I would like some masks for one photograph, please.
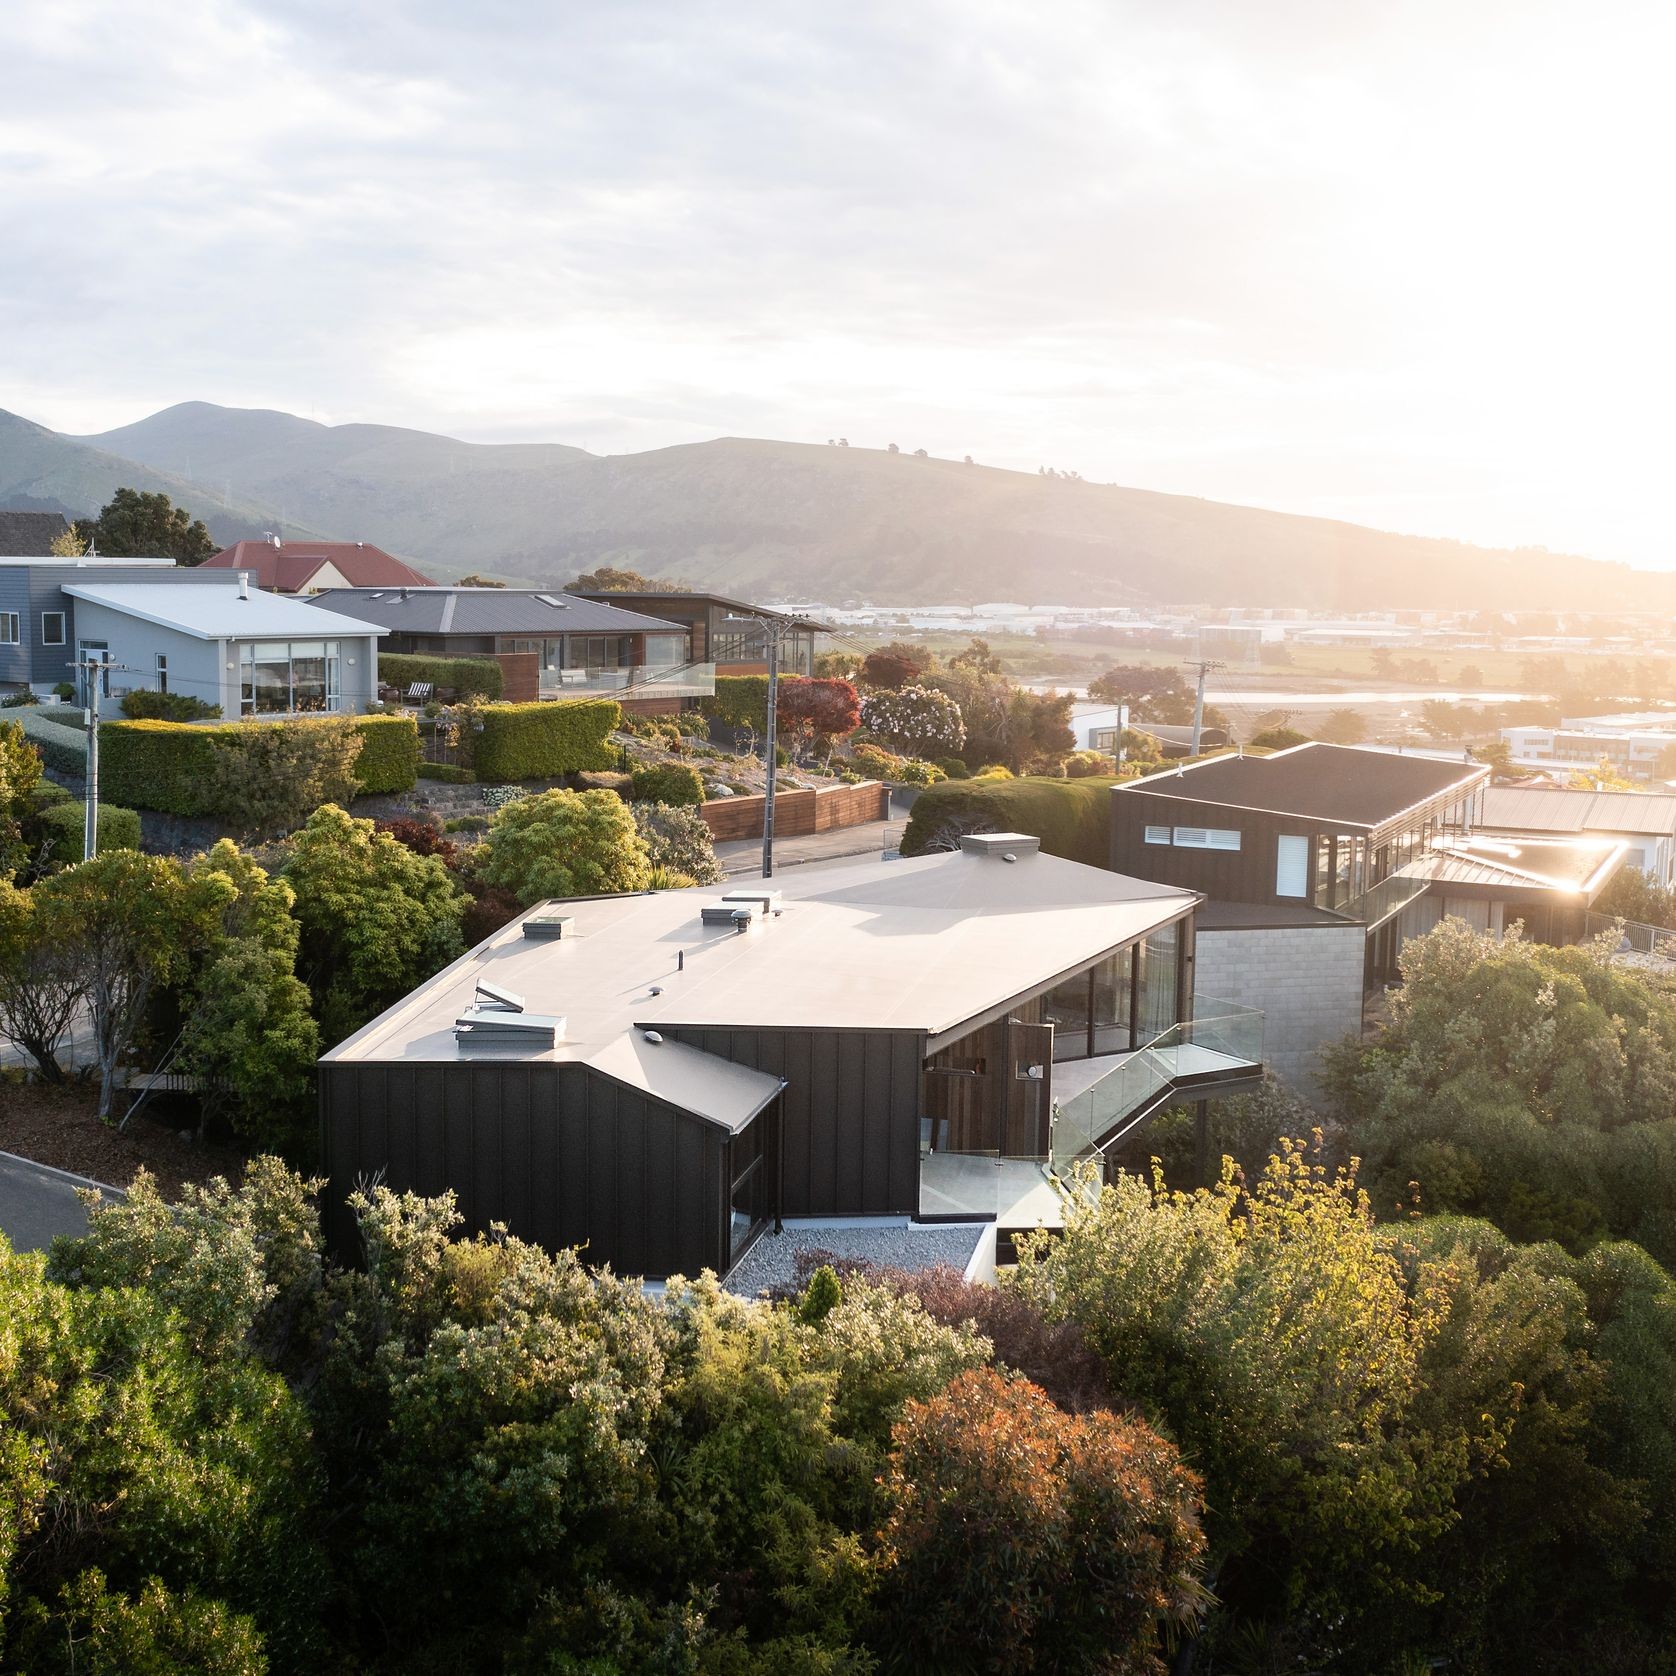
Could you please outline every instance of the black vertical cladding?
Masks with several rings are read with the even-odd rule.
[[[784,1214],[789,1215],[912,1215],[917,1209],[918,1146],[923,1038],[915,1031],[714,1029],[665,1026],[664,1034],[748,1066],[786,1078],[782,1102],[786,1154]]]
[[[514,1235],[553,1250],[585,1244],[588,1260],[627,1274],[660,1275],[726,1266],[726,1189],[720,1164],[726,1131],[576,1066],[508,1064],[390,1066],[334,1063],[320,1067],[322,1150],[328,1175],[326,1227],[332,1249],[347,1260],[359,1256],[353,1221],[343,1202],[356,1187],[377,1180],[394,1190],[434,1195],[453,1188],[468,1232],[484,1231],[499,1221]]]

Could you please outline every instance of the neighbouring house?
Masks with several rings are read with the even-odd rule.
[[[1584,935],[1588,907],[1625,861],[1627,847],[1606,837],[1508,840],[1483,833],[1488,767],[1314,742],[1264,756],[1223,756],[1114,788],[1110,861],[1113,869],[1207,895],[1199,917],[1199,980],[1235,1001],[1262,1006],[1268,1018],[1267,1057],[1277,1073],[1307,1090],[1314,1081],[1321,1047],[1360,1027],[1366,988],[1395,978],[1401,945],[1448,915],[1498,934],[1517,919],[1537,939],[1563,944]]]
[[[363,619],[386,630],[385,652],[515,659],[506,669],[508,698],[613,696],[631,713],[673,713],[714,692],[713,667],[692,650],[686,626],[580,596],[529,589],[470,587],[340,588],[309,597],[312,606]]]
[[[1624,777],[1646,781],[1671,777],[1668,771],[1661,777],[1658,766],[1667,755],[1676,756],[1676,709],[1589,717],[1562,718],[1558,727],[1532,726],[1505,728],[1500,731],[1516,763],[1577,769],[1587,773],[1605,759]]]
[[[248,573],[259,588],[284,594],[309,595],[330,589],[364,587],[432,586],[432,579],[378,547],[364,542],[324,542],[287,539],[269,533],[260,539],[241,540],[204,561],[202,567]]]
[[[1101,751],[1115,756],[1121,747],[1121,735],[1130,725],[1128,706],[1079,701],[1072,704],[1069,721],[1076,750]]]
[[[833,632],[828,625],[798,614],[776,611],[725,596],[693,592],[598,592],[569,596],[607,603],[682,625],[689,633],[692,657],[714,665],[716,675],[733,676],[766,673],[766,630],[759,624],[764,620],[778,628],[781,674],[813,675],[816,636]]]
[[[1194,728],[1189,724],[1164,724],[1152,722],[1135,722],[1131,724],[1134,731],[1150,736],[1158,742],[1159,755],[1166,760],[1189,757],[1194,753]],[[1226,749],[1232,743],[1229,733],[1224,729],[1204,724],[1200,730],[1199,747],[1201,751]]]
[[[170,560],[158,558],[71,558],[37,556],[0,558],[0,690],[28,689],[45,698],[60,684],[79,682],[74,669],[82,617],[78,603],[68,590],[69,584],[141,583],[159,593],[179,588],[232,591],[238,579],[225,573],[202,574],[201,569],[178,567]]]
[[[0,509],[0,558],[25,557],[48,554],[54,540],[70,533],[70,526],[63,514],[56,512],[28,510]]]
[[[74,645],[78,658],[104,665],[94,682],[101,715],[118,715],[124,693],[135,688],[181,693],[218,706],[227,719],[365,711],[376,698],[377,645],[383,631],[360,620],[319,610],[304,602],[252,588],[244,577],[230,576],[223,585],[159,586],[151,581],[69,581],[61,592],[75,602]]]
[[[1096,1162],[1162,1107],[1253,1087],[1262,1073],[1262,1015],[1208,1000],[1194,985],[1194,894],[1041,854],[1035,838],[1004,833],[965,838],[959,852],[800,870],[767,883],[545,902],[531,909],[321,1058],[319,1082],[329,1231],[341,1250],[354,1238],[344,1196],[367,1179],[428,1195],[453,1190],[469,1228],[495,1225],[551,1248],[585,1245],[589,1259],[645,1278],[732,1268],[752,1244],[783,1224],[808,1244],[810,1222],[832,1229],[983,1224],[992,1234],[1063,1221],[1057,1182],[1081,1159]]]
[[[1480,832],[1522,838],[1593,838],[1622,842],[1626,847],[1625,865],[1644,873],[1654,883],[1667,889],[1676,883],[1676,796],[1652,793],[1584,791],[1554,788],[1499,787],[1492,785],[1485,791]]]

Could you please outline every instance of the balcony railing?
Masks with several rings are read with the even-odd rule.
[[[1335,911],[1371,930],[1386,922],[1424,894],[1431,883],[1430,878],[1400,871],[1390,875],[1359,896],[1337,907]]]
[[[1218,1001],[1198,1000],[1194,1006],[1202,1015],[1175,1025],[1132,1052],[1055,1065],[1055,1083],[1067,1093],[1055,1103],[1051,1142],[1051,1168],[1057,1176],[1066,1174],[1074,1162],[1119,1141],[1153,1111],[1163,1096],[1256,1077],[1262,1062],[1264,1016],[1260,1011]]]
[[[539,692],[545,698],[586,697],[602,695],[641,698],[698,698],[714,694],[715,665],[711,663],[670,666],[647,666],[544,668],[539,671]]]

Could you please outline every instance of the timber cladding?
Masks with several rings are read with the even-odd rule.
[[[539,655],[534,652],[493,653],[502,671],[502,699],[507,702],[533,702],[539,699]]]
[[[775,829],[777,837],[802,836],[881,821],[888,819],[889,788],[882,783],[869,781],[860,784],[776,792]],[[699,809],[716,842],[762,836],[765,798],[759,795],[707,800]]]
[[[469,1232],[504,1223],[511,1234],[552,1250],[584,1245],[590,1263],[610,1263],[618,1273],[657,1275],[726,1268],[729,1253],[723,1184],[726,1131],[575,1065],[417,1063],[408,1065],[334,1064],[321,1065],[322,1154],[329,1174],[325,1222],[331,1249],[352,1260],[358,1253],[353,1217],[344,1202],[349,1192],[375,1184],[432,1197],[452,1189]]]

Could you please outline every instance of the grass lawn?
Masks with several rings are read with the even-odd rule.
[[[79,1081],[57,1087],[14,1079],[9,1073],[0,1083],[0,1150],[120,1188],[128,1187],[141,1166],[152,1172],[165,1199],[176,1200],[187,1182],[205,1182],[220,1174],[237,1184],[243,1172],[243,1156],[234,1151],[181,1139],[179,1132],[193,1121],[176,1111],[168,1119],[150,1102],[122,1133],[98,1121],[96,1089]]]

